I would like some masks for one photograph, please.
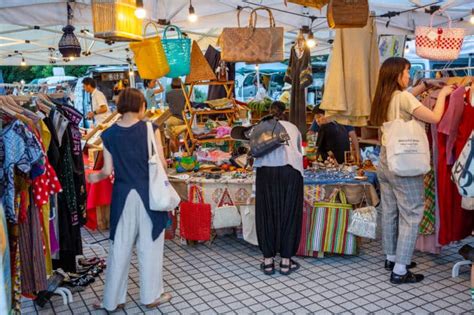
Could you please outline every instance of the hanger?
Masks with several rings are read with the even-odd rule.
[[[8,107],[4,102],[3,98],[1,96],[0,98],[0,110],[7,115],[12,118],[15,118],[16,116],[16,112],[15,112]]]

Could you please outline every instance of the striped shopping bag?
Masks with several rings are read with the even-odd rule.
[[[335,193],[331,194],[332,196],[329,202],[315,202],[310,221],[311,225],[308,232],[307,243],[307,248],[312,248],[313,251],[318,252],[332,253],[352,255],[357,254],[357,237],[347,232],[347,228],[349,224],[349,216],[352,209],[352,205],[348,204],[344,193],[341,189]],[[339,202],[337,200],[339,196]]]

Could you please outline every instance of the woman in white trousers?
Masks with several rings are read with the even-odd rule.
[[[141,302],[148,307],[152,308],[171,300],[171,295],[164,292],[163,283],[163,266],[164,232],[168,219],[168,213],[149,210],[149,188],[147,134],[147,124],[141,120],[144,116],[146,102],[142,93],[138,89],[127,88],[119,95],[117,109],[122,116],[118,122],[106,130],[102,135],[104,147],[104,166],[100,172],[89,176],[89,182],[94,183],[108,177],[114,172],[114,181],[112,197],[110,224],[110,242],[103,301],[94,305],[95,308],[111,311],[125,307],[126,302],[128,273],[134,245],[136,244],[140,276],[140,294]],[[166,166],[159,129],[155,128],[155,135],[161,162]]]

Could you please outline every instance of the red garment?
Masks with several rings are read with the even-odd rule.
[[[87,198],[87,219],[86,227],[93,230],[98,229],[97,220],[96,207],[109,205],[111,204],[112,190],[113,186],[112,181],[109,177],[105,179],[93,184],[86,182]],[[86,179],[90,173],[96,173],[100,171],[89,170],[85,170]]]
[[[446,156],[448,136],[438,132],[438,163],[437,167],[438,171],[438,198],[440,219],[439,242],[442,245],[447,245],[452,242],[461,240],[471,235],[474,227],[474,211],[467,211],[461,208],[461,197],[454,182],[451,179],[451,172],[452,166],[447,165],[447,154]],[[460,123],[454,148],[455,152],[455,158],[458,158],[474,127],[474,108],[467,102],[470,98],[466,97],[466,104],[464,107],[464,112]],[[447,106],[449,106],[449,100],[447,100]]]
[[[62,192],[62,187],[59,181],[56,173],[54,169],[49,162],[47,155],[45,155],[45,163],[44,161],[45,172],[41,175],[35,178],[32,183],[33,190],[33,194],[35,203],[40,210],[43,205],[48,203],[50,199],[50,195],[53,195],[57,193]],[[45,148],[43,143],[41,137],[35,128],[33,131],[41,145],[42,150],[45,151]]]

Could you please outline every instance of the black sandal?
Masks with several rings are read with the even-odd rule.
[[[290,260],[290,265],[282,265],[284,264],[280,263],[280,274],[285,275],[290,275],[291,273],[296,271],[300,268],[300,264],[295,261],[291,259]],[[288,271],[282,271],[282,269],[288,269]]]
[[[271,264],[265,265],[265,263],[263,262],[261,263],[260,268],[266,276],[267,275],[271,275],[275,274],[275,265],[274,260]],[[269,269],[271,270],[268,270]]]

